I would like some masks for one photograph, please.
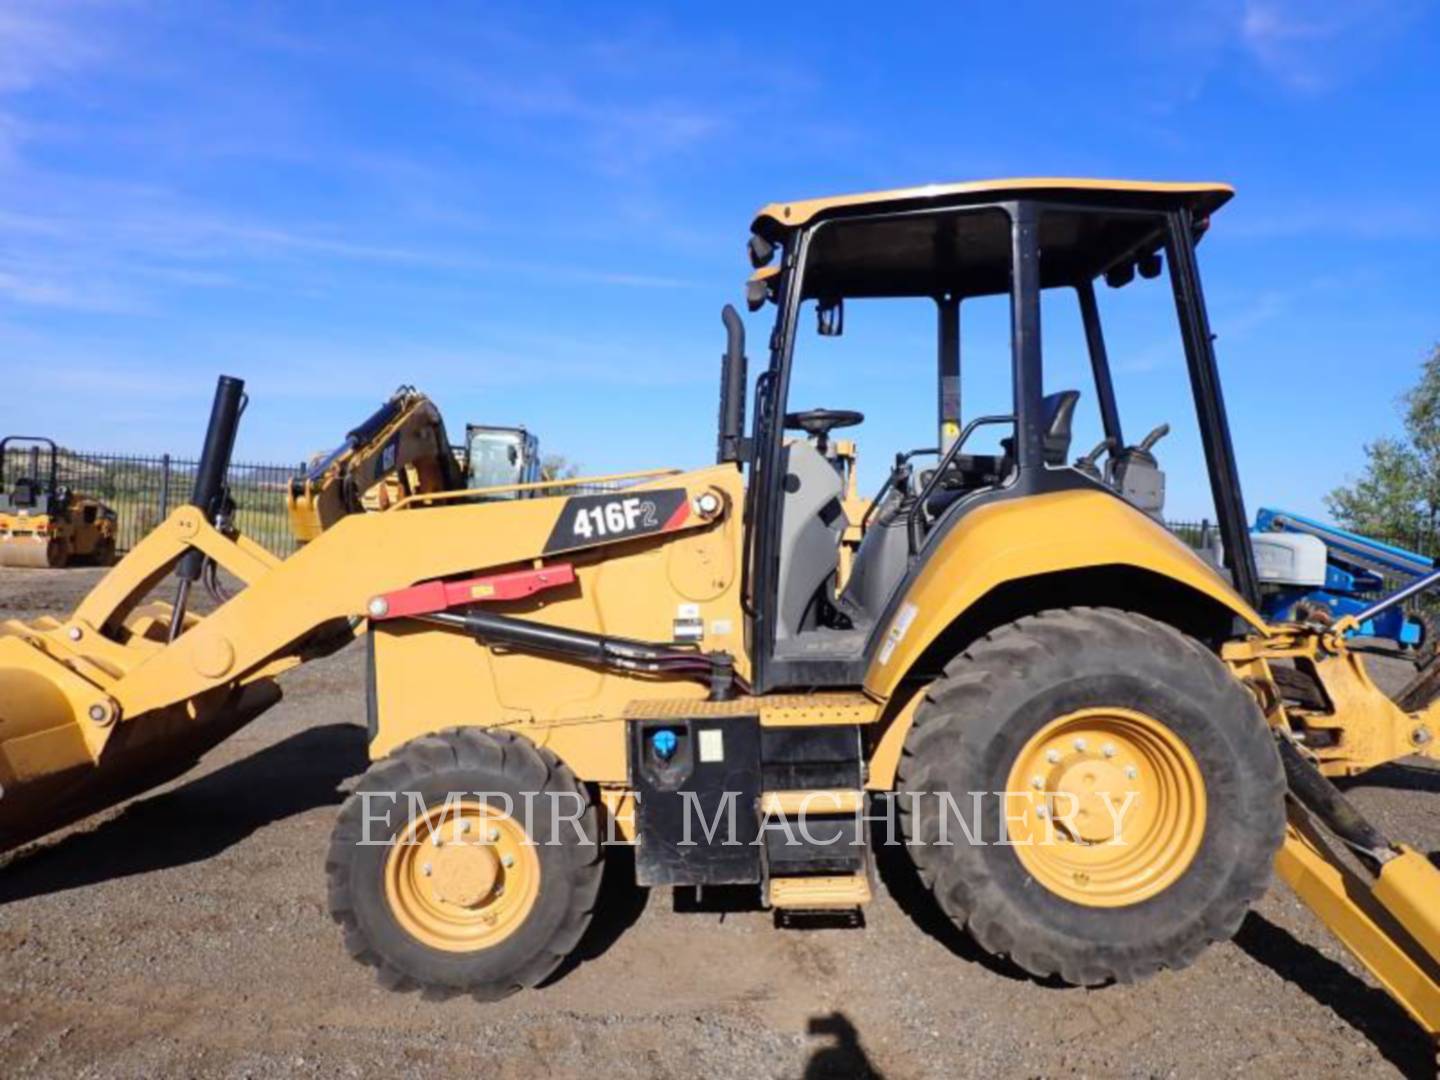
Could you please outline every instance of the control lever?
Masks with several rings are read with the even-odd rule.
[[[869,526],[872,518],[890,491],[898,492],[902,504],[909,490],[914,468],[910,460],[916,455],[920,454],[939,453],[934,449],[917,449],[906,452],[896,452],[893,467],[876,496],[871,500],[862,517],[861,526],[862,535]]]
[[[1136,449],[1148,453],[1156,443],[1169,434],[1171,429],[1169,423],[1161,423],[1143,438]]]
[[[1102,477],[1098,462],[1099,457],[1104,453],[1112,451],[1115,445],[1115,440],[1111,437],[1106,437],[1087,454],[1076,460],[1073,467],[1093,479],[1100,481]]]

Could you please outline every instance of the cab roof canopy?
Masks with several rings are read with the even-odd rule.
[[[1234,191],[1226,185],[1043,178],[946,184],[768,205],[759,212],[751,229],[768,240],[783,241],[795,228],[818,225],[807,251],[805,271],[806,297],[931,296],[946,292],[963,297],[1001,293],[1009,290],[1011,247],[1009,219],[1000,209],[984,210],[985,205],[1024,199],[1048,203],[1040,216],[1041,288],[1079,283],[1148,255],[1164,244],[1163,211],[1189,209],[1200,232],[1211,214],[1230,198]],[[967,206],[978,207],[976,213],[954,213]]]

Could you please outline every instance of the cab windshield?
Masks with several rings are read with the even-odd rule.
[[[475,432],[471,434],[468,450],[468,470],[467,486],[471,488],[484,488],[521,483],[521,470],[523,459],[523,450],[520,433],[484,432]]]

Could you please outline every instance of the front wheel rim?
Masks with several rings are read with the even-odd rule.
[[[1004,814],[1008,840],[1023,868],[1051,893],[1083,906],[1108,908],[1136,904],[1164,892],[1185,874],[1199,850],[1205,830],[1206,796],[1203,775],[1191,751],[1167,725],[1137,710],[1101,706],[1069,713],[1045,724],[1022,747],[1007,778]]]
[[[538,850],[519,821],[504,811],[477,800],[440,806],[413,820],[403,834],[395,839],[385,865],[385,895],[392,914],[405,931],[428,947],[450,952],[473,952],[496,946],[516,932],[529,916],[540,894],[541,872]]]

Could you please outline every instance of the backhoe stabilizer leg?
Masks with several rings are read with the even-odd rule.
[[[1276,861],[1276,869],[1301,899],[1432,1039],[1440,1040],[1440,873],[1423,854],[1384,839],[1287,739],[1279,743],[1291,785],[1286,838]],[[1370,881],[1343,862],[1316,826],[1317,819],[1348,845],[1374,874]]]

